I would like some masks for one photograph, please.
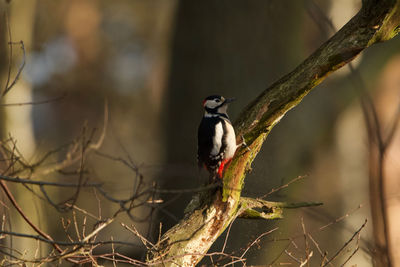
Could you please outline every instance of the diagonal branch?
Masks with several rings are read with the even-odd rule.
[[[235,127],[238,137],[243,136],[250,149],[239,148],[225,173],[223,181],[224,183],[222,195],[217,192],[211,197],[199,208],[186,215],[184,219],[168,231],[148,254],[148,263],[164,262],[163,266],[193,266],[199,262],[214,242],[237,216],[240,209],[241,191],[245,176],[270,131],[288,111],[294,107],[316,86],[327,76],[352,60],[365,49],[373,44],[391,39],[400,31],[400,0],[363,0],[363,8],[349,22],[295,69],[270,86],[245,108],[235,123]]]

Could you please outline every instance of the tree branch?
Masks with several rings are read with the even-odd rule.
[[[239,218],[254,219],[274,219],[283,218],[283,208],[297,208],[315,206],[319,206],[323,203],[315,202],[304,202],[296,203],[276,202],[268,201],[261,199],[257,199],[245,197],[240,197],[239,209],[237,213]],[[256,210],[260,209],[261,211]]]
[[[238,215],[240,210],[241,192],[245,176],[270,131],[288,111],[297,105],[312,89],[323,81],[327,76],[355,58],[361,52],[373,44],[391,39],[400,31],[400,0],[369,0],[365,0],[361,9],[350,21],[294,70],[273,84],[262,93],[244,109],[235,124],[235,129],[238,137],[243,136],[251,151],[242,148],[238,149],[223,178],[224,185],[222,195],[218,192],[214,195],[199,208],[186,215],[184,219],[168,231],[148,254],[148,263],[162,262],[161,266],[193,266],[199,262],[217,238]]]

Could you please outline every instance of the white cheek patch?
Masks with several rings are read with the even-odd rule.
[[[214,100],[208,100],[206,101],[204,106],[209,108],[213,108],[217,107],[220,103],[218,103]]]
[[[222,144],[223,128],[222,123],[220,122],[216,124],[215,129],[215,135],[213,138],[213,147],[210,154],[215,156],[215,155],[219,154],[219,152],[221,148]]]

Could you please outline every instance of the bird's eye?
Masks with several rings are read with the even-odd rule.
[[[218,104],[220,101],[219,99],[215,99],[215,100]]]

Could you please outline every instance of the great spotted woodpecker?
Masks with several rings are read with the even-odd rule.
[[[235,99],[225,99],[224,97],[217,95],[212,95],[204,99],[203,105],[205,112],[198,129],[198,162],[199,168],[205,167],[210,174],[210,182],[214,181],[217,177],[222,178],[225,165],[232,159],[237,147],[235,133],[227,113],[228,104]]]

